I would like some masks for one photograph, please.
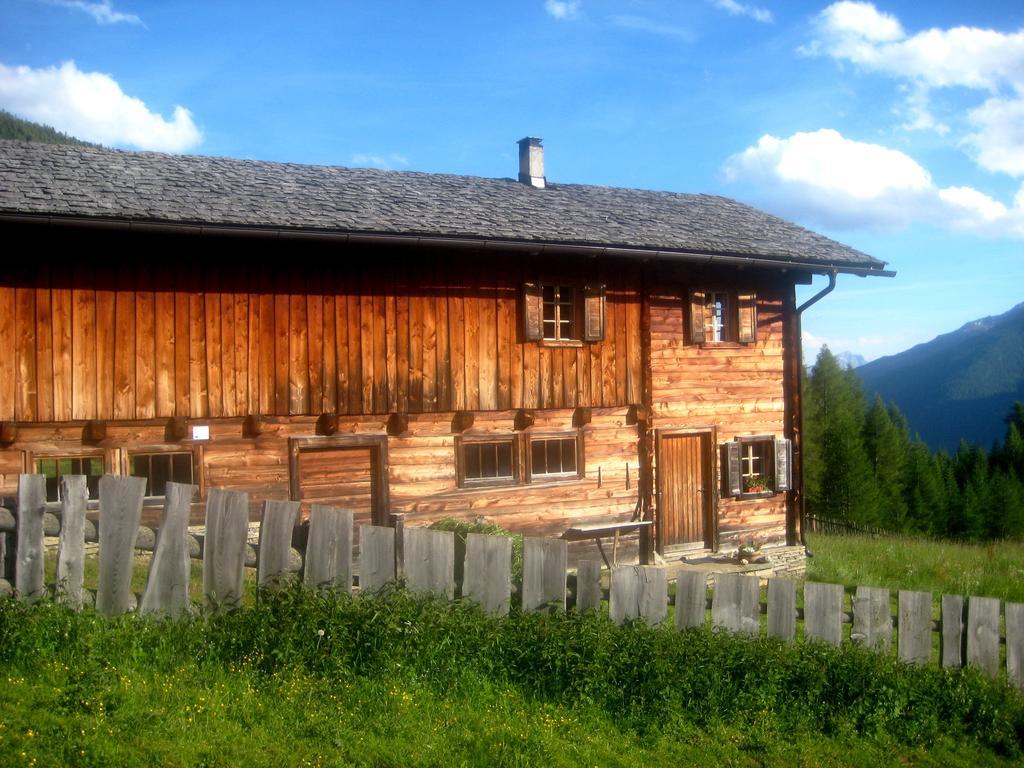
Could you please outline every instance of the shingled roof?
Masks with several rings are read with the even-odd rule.
[[[542,190],[508,179],[291,164],[212,157],[130,152],[100,148],[0,141],[0,219],[16,215],[101,219],[142,223],[203,225],[370,235],[379,234],[650,251],[655,258],[681,254],[702,254],[741,257],[826,270],[881,272],[884,262],[773,215],[724,197],[548,182]]]

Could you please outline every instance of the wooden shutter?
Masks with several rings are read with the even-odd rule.
[[[542,293],[540,285],[535,283],[525,283],[523,287],[523,340],[528,341],[537,341],[543,339],[543,316]]]
[[[584,309],[583,340],[591,342],[604,340],[605,331],[605,285],[586,285],[584,289]]]
[[[751,343],[756,341],[756,328],[757,324],[756,311],[756,295],[752,293],[738,294],[738,326],[737,341],[744,343]]]
[[[724,445],[725,460],[723,466],[725,476],[723,486],[729,496],[740,496],[743,490],[741,463],[741,444],[735,440]]]
[[[792,445],[791,440],[784,438],[776,438],[774,442],[775,456],[775,491],[788,491],[792,489]]]
[[[690,290],[690,339],[692,343],[703,343],[705,340],[705,318],[706,292],[703,290]]]

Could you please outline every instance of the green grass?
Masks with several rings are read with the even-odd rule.
[[[838,583],[848,586],[874,586],[908,590],[931,591],[937,596],[943,594],[996,597],[1010,602],[1024,602],[1024,542],[1001,541],[984,544],[966,544],[909,537],[833,536],[821,534],[807,534],[807,546],[815,555],[807,560],[807,580]]]
[[[0,607],[0,765],[423,765],[685,765],[1015,765],[1024,755],[1024,699],[1002,684],[989,682],[975,672],[912,668],[858,649],[743,640],[700,631],[682,633],[636,625],[616,628],[602,616],[512,615],[504,620],[490,619],[471,606],[412,598],[401,592],[374,599],[335,598],[292,589],[229,616],[162,622],[131,616],[108,620],[87,611],[79,615],[47,602],[29,608],[7,600]]]

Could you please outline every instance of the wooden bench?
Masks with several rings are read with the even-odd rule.
[[[568,541],[577,541],[589,539],[595,540],[605,564],[609,568],[617,564],[617,550],[620,534],[635,531],[640,531],[653,525],[653,521],[630,521],[617,523],[582,525],[571,527],[562,534],[562,538]],[[608,559],[602,543],[602,538],[613,535],[613,550],[611,563]]]

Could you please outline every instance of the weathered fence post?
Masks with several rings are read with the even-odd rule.
[[[660,625],[667,616],[667,576],[664,568],[652,566],[623,566],[612,568],[610,578],[609,617],[615,623],[620,625],[629,620],[643,618],[650,626]]]
[[[352,579],[353,511],[317,504],[312,504],[310,510],[309,526],[304,563],[304,583],[315,588],[339,589],[351,595]]]
[[[226,491],[212,487],[208,493],[206,509],[206,529],[203,548],[203,585],[204,601],[207,608],[215,611],[228,610],[240,607],[243,596],[243,584],[248,528],[249,501],[247,493]]]
[[[926,592],[900,590],[898,600],[898,656],[902,661],[919,664],[928,664],[931,654],[932,622],[931,616],[932,604],[932,593]]]
[[[85,516],[88,492],[86,477],[81,475],[63,475],[60,482],[60,493],[62,501],[61,525],[58,544],[56,575],[56,594],[59,600],[75,610],[80,610],[83,603]]]
[[[191,508],[191,502],[196,490],[195,485],[167,482],[165,501],[145,590],[140,607],[140,614],[168,615],[174,618],[189,610],[189,589],[191,566],[188,537],[188,526]]]
[[[873,648],[886,652],[891,648],[893,626],[890,602],[890,594],[889,589],[859,586],[853,598],[853,623],[850,640],[867,648]]]
[[[468,533],[466,539],[466,550],[462,593],[464,597],[478,603],[489,614],[503,616],[508,614],[510,606],[512,540],[506,536],[496,536]]]
[[[676,594],[675,598],[676,628],[680,630],[704,626],[706,609],[706,574],[698,571],[679,571],[677,575]]]
[[[455,544],[453,532],[432,530],[421,527],[405,528],[404,553],[404,567],[406,584],[411,591],[436,594],[452,600],[455,594],[454,561]]]
[[[274,500],[264,500],[259,536],[259,549],[257,575],[257,583],[262,588],[276,589],[283,585],[288,576],[292,536],[300,507],[300,502]]]
[[[18,491],[17,530],[15,589],[19,597],[28,601],[34,601],[43,596],[45,590],[44,577],[44,535],[43,522],[46,501],[45,488],[45,479],[43,475],[23,474],[19,476]]]
[[[404,547],[405,535],[405,513],[395,512],[391,512],[389,515],[390,526],[394,529],[394,537],[395,577],[398,579],[404,579],[404,565],[405,551]]]
[[[601,575],[601,562],[592,560],[579,560],[577,564],[576,581],[576,592],[575,611],[580,612],[591,610],[597,610],[600,606],[602,598]]]
[[[1020,690],[1024,690],[1024,603],[1005,603],[1006,650],[1006,656],[1007,676],[1010,683]]]
[[[998,674],[999,664],[999,613],[1000,601],[995,598],[987,598],[971,596],[968,602],[968,616],[967,663],[978,667],[991,678]]]
[[[768,636],[791,643],[795,640],[796,620],[796,596],[795,583],[791,580],[779,578],[773,578],[768,581]]]
[[[804,625],[805,639],[822,641],[835,646],[840,646],[842,635],[842,607],[844,590],[842,585],[808,582],[804,586]]]
[[[129,610],[134,600],[131,585],[134,566],[135,544],[138,533],[146,485],[146,478],[109,475],[104,475],[99,482],[99,574],[96,607],[98,612],[108,615],[120,614]]]
[[[522,607],[523,611],[532,611],[550,609],[565,612],[566,605],[567,542],[561,539],[524,537],[524,553]]]
[[[359,529],[360,549],[359,584],[361,594],[371,594],[378,592],[396,579],[395,532],[394,528],[362,524]]]
[[[963,666],[965,655],[965,633],[964,612],[965,602],[963,596],[943,595],[941,602],[941,663],[943,667],[959,668]]]
[[[723,573],[715,575],[712,603],[712,628],[723,629],[734,633],[756,637],[760,632],[760,592],[759,581],[756,576]]]

